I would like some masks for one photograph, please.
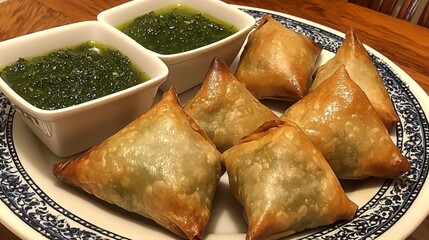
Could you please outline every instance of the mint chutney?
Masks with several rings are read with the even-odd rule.
[[[161,9],[147,13],[117,27],[120,30],[132,38],[146,48],[160,54],[172,54],[179,53],[198,48],[228,37],[239,30],[230,24],[221,21],[205,13],[180,4],[174,4]]]
[[[54,50],[48,53],[30,58],[19,58],[19,60],[1,69],[0,70],[0,75],[13,90],[31,104],[41,109],[50,110],[59,109],[75,105],[105,96],[125,89],[136,85],[150,79],[145,73],[140,71],[133,64],[130,59],[117,50],[100,43],[92,41],[88,41],[70,47]]]

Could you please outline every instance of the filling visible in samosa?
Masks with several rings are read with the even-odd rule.
[[[266,123],[250,135],[246,136],[237,144],[222,154],[222,159],[227,169],[231,189],[234,195],[244,208],[248,225],[248,229],[246,239],[252,240],[261,239],[278,239],[303,230],[331,224],[339,220],[352,220],[357,210],[357,205],[348,199],[337,178],[319,150],[299,127],[290,121],[277,119]]]
[[[266,15],[261,20],[257,28],[249,35],[248,40],[242,53],[235,74],[236,78],[243,83],[256,98],[261,99],[275,99],[291,101],[295,101],[300,99],[306,94],[308,85],[315,66],[316,61],[321,51],[321,47],[317,45],[309,38],[288,28],[268,15]]]
[[[315,145],[320,149],[338,177],[342,179],[357,179],[369,177],[392,178],[397,177],[410,169],[410,164],[393,142],[389,134],[366,95],[356,83],[350,79],[346,69],[341,65],[335,73],[312,92],[286,110],[282,118],[291,120],[299,125],[306,133]]]
[[[207,134],[221,152],[222,152],[234,145],[238,140],[258,127],[267,120],[278,118],[272,111],[262,104],[237,80],[223,61],[218,58],[214,58],[207,73],[201,88],[195,96],[183,108]]]
[[[335,72],[341,65],[344,65],[350,77],[365,93],[381,119],[385,126],[389,128],[396,123],[399,119],[395,111],[382,79],[378,71],[372,61],[368,53],[352,29],[350,29],[342,45],[338,50],[335,56],[326,63],[317,69],[315,75],[315,79],[310,89],[312,91]]]
[[[53,169],[54,175],[64,181],[81,188],[103,200],[117,205],[129,211],[140,214],[155,221],[165,228],[182,237],[193,239],[202,239],[205,226],[209,219],[211,206],[217,184],[222,173],[220,154],[212,143],[180,106],[175,90],[170,89],[154,107],[117,133],[74,160],[67,161],[56,164]]]

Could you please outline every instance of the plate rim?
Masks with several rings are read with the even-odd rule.
[[[426,176],[424,183],[414,201],[400,219],[381,235],[380,238],[387,239],[406,237],[410,235],[421,223],[429,215],[429,205],[424,211],[416,205],[416,202],[420,203],[420,202],[424,203],[424,199],[428,199],[429,196],[428,177]],[[364,46],[375,56],[383,60],[393,73],[399,77],[418,101],[423,112],[427,120],[427,115],[429,112],[429,106],[427,103],[429,99],[427,94],[416,81],[409,76],[406,72],[392,61],[376,50],[366,45]],[[30,226],[20,218],[2,201],[0,201],[0,222],[18,236],[25,239],[29,238],[34,239],[46,239],[43,235]],[[345,34],[339,31],[315,22],[299,17],[277,11],[253,7],[238,5],[233,5],[239,8],[279,15],[314,27],[319,28],[338,36],[344,38]],[[398,228],[403,225],[407,226],[406,230],[401,229],[402,236],[399,236],[393,227]],[[410,224],[410,221],[406,221],[412,217],[414,223],[419,222],[418,224]]]
[[[387,230],[377,237],[377,239],[384,239],[388,240],[393,239],[404,239],[413,233],[429,215],[429,205],[422,199],[429,199],[429,180],[427,174],[425,180],[417,196],[411,205],[401,217],[391,226]],[[363,44],[368,51],[377,58],[385,62],[387,67],[401,80],[419,103],[424,115],[426,116],[426,120],[428,119],[429,109],[429,96],[418,83],[401,68],[391,60],[372,47],[365,44]],[[264,12],[285,17],[326,31],[344,39],[345,33],[310,20],[299,17],[293,15],[272,10],[240,5],[234,5],[238,8]],[[425,209],[420,208],[418,207],[428,205]],[[418,206],[415,202],[420,203]],[[398,228],[401,231],[397,231]]]

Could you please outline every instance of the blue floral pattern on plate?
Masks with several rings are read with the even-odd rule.
[[[396,127],[397,144],[403,153],[411,163],[411,171],[396,179],[385,181],[377,192],[365,205],[361,206],[355,218],[351,221],[338,223],[318,230],[299,239],[372,239],[381,235],[390,228],[405,214],[419,194],[426,179],[428,172],[429,134],[428,121],[422,108],[416,98],[406,85],[385,61],[371,54],[374,62],[381,74],[401,121]],[[14,145],[12,128],[15,111],[5,96],[0,93],[0,188],[0,200],[23,221],[49,239],[129,239],[92,224],[67,211],[43,192],[32,180],[21,164]],[[241,10],[260,20],[264,14],[269,13],[277,20],[289,28],[308,36],[323,47],[327,51],[335,53],[342,43],[343,38],[332,33],[308,24],[289,18],[282,14],[273,12],[242,7]],[[80,227],[73,226],[69,222],[77,222]]]

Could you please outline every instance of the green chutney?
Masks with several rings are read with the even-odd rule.
[[[92,41],[88,41],[66,48],[58,49],[42,55],[30,58],[22,58],[0,70],[0,75],[13,90],[31,104],[39,108],[47,110],[59,109],[79,104],[111,94],[139,84],[149,79],[146,73],[140,71],[130,60],[130,59],[117,50],[100,43]]]
[[[121,31],[129,36],[146,48],[160,54],[172,54],[179,53],[198,48],[228,37],[238,31],[237,28],[231,25],[202,12],[199,12],[187,6],[179,4],[174,4],[164,8],[145,14],[117,27]]]

